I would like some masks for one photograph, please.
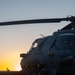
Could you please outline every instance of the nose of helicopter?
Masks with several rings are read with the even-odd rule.
[[[32,73],[37,73],[47,64],[42,64],[37,61],[32,60],[34,61],[30,61],[24,62],[23,60],[25,59],[22,59],[21,63],[22,71],[25,72],[25,73],[30,75]]]
[[[32,71],[37,72],[41,69],[46,66],[46,63],[44,63],[40,62],[44,60],[43,59],[38,57],[39,56],[33,55],[25,55],[25,57],[23,57],[20,64],[21,64],[21,67],[24,72],[34,72]],[[45,57],[44,56],[44,58],[45,58]]]

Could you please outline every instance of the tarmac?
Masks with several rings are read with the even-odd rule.
[[[26,75],[21,71],[0,71],[0,75]]]

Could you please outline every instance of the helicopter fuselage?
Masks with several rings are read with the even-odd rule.
[[[40,71],[40,74],[43,70],[46,71],[47,71],[47,73],[55,75],[57,72],[66,73],[71,71],[71,69],[73,69],[75,65],[74,66],[75,61],[74,63],[75,59],[74,60],[75,52],[75,31],[74,29],[72,30],[66,30],[55,32],[52,36],[48,36],[43,38],[36,39],[33,43],[28,53],[26,54],[21,54],[21,57],[23,57],[21,61],[21,66],[23,71],[26,71],[24,72],[29,74],[33,73],[31,74],[35,73],[39,73]]]

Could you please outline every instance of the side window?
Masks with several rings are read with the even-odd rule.
[[[47,38],[42,48],[40,49],[45,51],[49,50],[53,43],[55,39],[54,37],[51,36],[47,37]]]
[[[61,49],[64,50],[72,50],[73,52],[73,48],[75,39],[75,35],[71,34],[67,35],[69,34],[64,35],[66,34],[58,36],[57,40],[56,45],[61,51]]]

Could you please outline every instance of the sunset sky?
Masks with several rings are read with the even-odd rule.
[[[8,68],[10,70],[20,70],[20,63],[21,59],[20,57],[20,53],[26,53],[29,49],[32,43],[36,38],[40,38],[41,36],[38,34],[43,34],[45,36],[50,35],[55,31],[62,28],[63,27],[67,24],[69,23],[65,22],[60,22],[62,23],[52,24],[34,24],[26,25],[10,26],[1,26],[0,29],[0,70],[8,70],[5,68]],[[66,17],[71,15],[75,16],[75,0],[0,0],[0,22],[8,21],[21,20],[35,19],[40,18],[55,18]]]

